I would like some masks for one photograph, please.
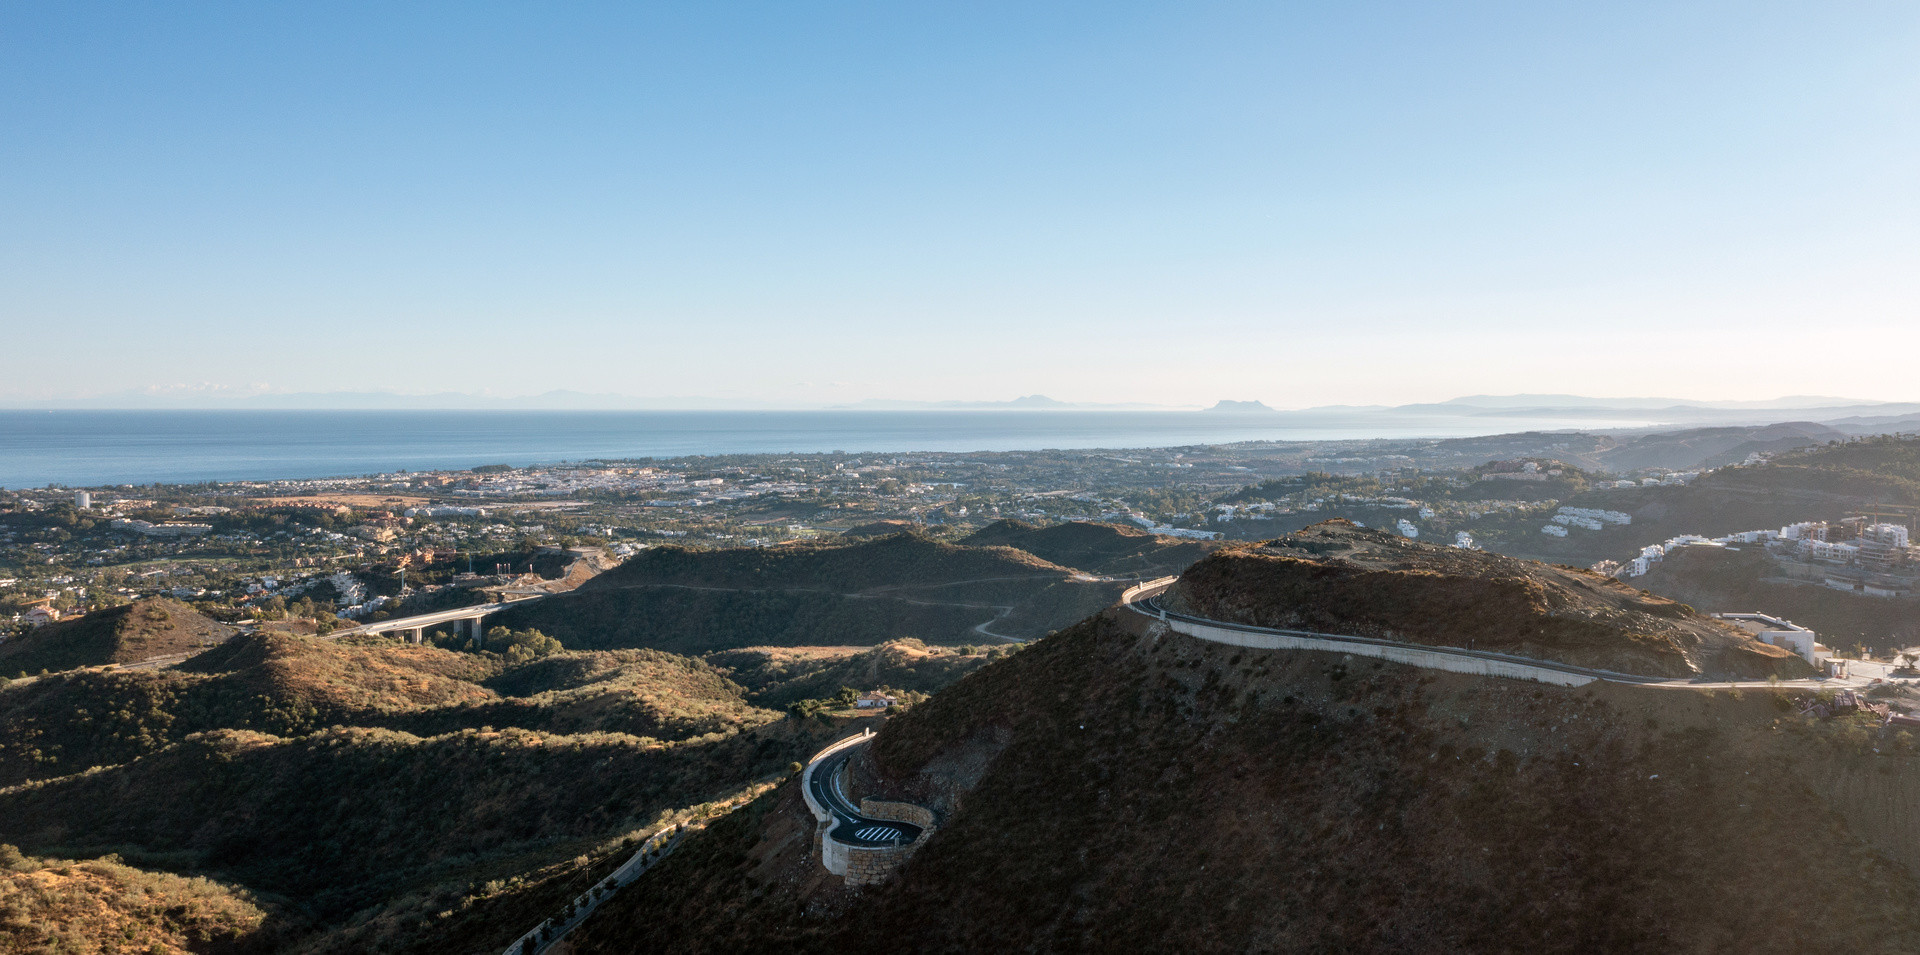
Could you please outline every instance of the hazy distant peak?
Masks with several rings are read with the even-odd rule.
[[[1822,396],[1785,396],[1773,399],[1744,401],[1728,400],[1696,400],[1661,397],[1606,398],[1563,394],[1519,394],[1515,395],[1474,395],[1455,398],[1435,403],[1444,406],[1464,406],[1493,409],[1608,409],[1651,410],[1688,407],[1736,410],[1775,410],[1870,406],[1886,403],[1872,400]]]
[[[1257,400],[1242,401],[1236,400],[1221,400],[1206,411],[1211,412],[1238,413],[1275,413],[1274,409]]]

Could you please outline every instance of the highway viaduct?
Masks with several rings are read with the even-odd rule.
[[[457,634],[478,639],[482,636],[485,618],[508,608],[541,599],[546,594],[529,593],[520,595],[509,594],[501,601],[406,617],[371,622],[337,630],[328,635],[329,639],[357,635],[380,634],[398,635],[414,644],[423,643],[425,631],[444,624],[453,623],[458,625]]]

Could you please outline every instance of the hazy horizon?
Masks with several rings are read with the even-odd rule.
[[[539,393],[348,391],[294,392],[187,389],[149,389],[93,397],[32,400],[0,398],[0,410],[306,410],[329,411],[376,410],[736,411],[776,410],[809,411],[957,410],[1169,412],[1266,410],[1279,413],[1396,411],[1406,409],[1538,410],[1550,413],[1591,410],[1650,412],[1671,409],[1762,412],[1824,411],[1893,406],[1904,408],[1915,403],[1836,396],[1790,395],[1748,400],[1554,394],[1466,395],[1402,404],[1323,404],[1295,407],[1268,404],[1258,397],[1230,396],[1203,404],[1177,405],[1075,401],[1037,393],[1010,398],[916,400],[873,397],[840,403],[813,403],[686,396],[643,396],[557,390]]]

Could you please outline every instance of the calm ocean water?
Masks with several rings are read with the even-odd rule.
[[[1300,420],[1296,415],[1249,417],[1191,412],[1054,412],[840,411],[836,412],[638,411],[0,411],[0,487],[34,487],[54,483],[76,486],[257,479],[295,479],[500,464],[522,465],[604,458],[667,457],[720,453],[958,451],[1164,447],[1241,441],[1453,436],[1575,426],[1566,422],[1424,416],[1392,421],[1370,417]]]

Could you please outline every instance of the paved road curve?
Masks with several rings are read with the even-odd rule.
[[[872,819],[861,815],[857,806],[844,794],[841,770],[852,753],[866,742],[846,747],[823,758],[815,765],[810,784],[813,798],[835,816],[835,826],[829,833],[835,841],[852,846],[877,847],[908,844],[916,840],[922,832],[921,828],[902,821]]]

